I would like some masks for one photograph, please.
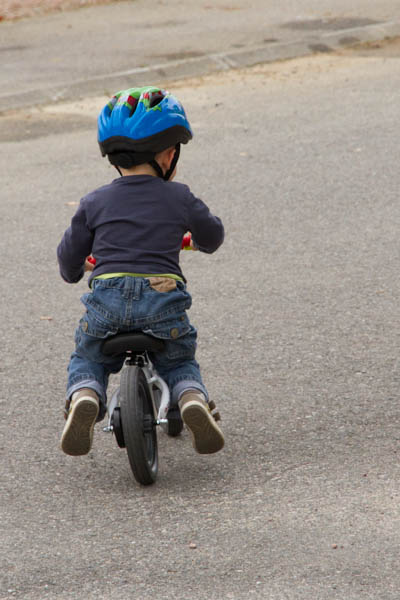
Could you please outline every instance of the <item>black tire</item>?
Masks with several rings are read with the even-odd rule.
[[[152,484],[156,480],[158,468],[158,456],[156,427],[152,402],[144,373],[138,366],[128,366],[123,369],[121,376],[120,395],[121,420],[123,435],[131,468],[135,479],[142,485]]]
[[[183,429],[183,422],[181,418],[179,408],[177,407],[168,411],[167,417],[168,421],[167,432],[168,436],[175,437],[179,436]]]
[[[121,410],[119,406],[116,406],[112,414],[111,423],[113,428],[113,432],[115,436],[117,443],[120,448],[124,448],[126,447],[123,435],[121,420]]]

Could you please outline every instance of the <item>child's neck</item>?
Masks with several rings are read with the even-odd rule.
[[[143,175],[157,176],[156,172],[155,171],[151,165],[147,163],[139,165],[135,166],[134,166],[128,169],[127,169],[120,167],[120,169],[122,176]]]

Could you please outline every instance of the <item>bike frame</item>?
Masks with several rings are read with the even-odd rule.
[[[143,370],[152,399],[154,410],[154,414],[157,414],[156,423],[166,430],[168,426],[167,414],[170,406],[170,398],[169,389],[165,381],[157,373],[146,351],[144,353],[128,357],[123,368],[130,368],[134,366]],[[119,404],[119,396],[120,388],[118,387],[107,406],[108,420],[107,426],[102,429],[107,432],[113,432],[112,419],[113,412]],[[158,401],[156,391],[159,391],[162,398]]]

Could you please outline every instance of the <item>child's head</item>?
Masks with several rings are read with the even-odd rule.
[[[103,156],[107,155],[110,162],[118,168],[128,169],[148,162],[160,177],[168,180],[174,171],[179,157],[180,143],[186,143],[191,139],[193,134],[182,105],[176,98],[167,92],[156,87],[130,88],[129,90],[118,92],[104,108],[98,118],[98,141]],[[169,167],[165,170],[166,160],[172,154]]]

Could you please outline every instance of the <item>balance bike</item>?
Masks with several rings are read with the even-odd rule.
[[[161,426],[168,435],[175,437],[182,431],[183,426],[178,407],[170,408],[170,396],[167,384],[156,372],[147,353],[161,351],[165,345],[163,341],[139,332],[117,334],[106,339],[102,347],[102,352],[109,356],[120,356],[125,354],[126,360],[121,374],[120,385],[113,395],[108,406],[108,423],[104,431],[114,433],[119,447],[126,448],[131,468],[135,478],[141,485],[148,485],[155,482],[158,470],[157,426]]]

